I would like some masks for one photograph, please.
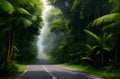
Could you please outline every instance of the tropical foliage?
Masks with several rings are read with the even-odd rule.
[[[42,7],[42,2],[39,0],[0,0],[0,75],[3,75],[5,73],[12,72],[16,70],[14,67],[14,62],[27,62],[28,60],[30,61],[36,58],[37,54],[37,45],[36,47],[37,39],[37,35],[39,35],[39,31],[41,27],[41,23],[42,21],[41,17]]]
[[[54,49],[54,50],[48,52],[52,60],[59,62],[68,62],[77,64],[81,64],[85,63],[87,64],[91,64],[98,67],[110,66],[112,65],[117,66],[120,64],[120,58],[119,60],[120,53],[119,55],[120,49],[119,43],[120,37],[120,32],[119,34],[120,27],[119,29],[120,20],[119,15],[120,17],[119,11],[120,11],[119,7],[120,5],[120,1],[118,0],[63,0],[49,0],[48,2],[53,6],[59,10],[61,11],[61,15],[59,17],[60,19],[56,18],[59,16],[54,16],[54,18],[48,17],[48,19],[52,19],[48,22],[50,22],[49,26],[51,29],[52,30],[49,34],[58,32],[62,32],[64,36],[61,41],[56,41],[60,43]],[[65,30],[60,30],[60,28],[64,29]],[[58,15],[57,12],[58,11],[54,12]],[[53,46],[54,48],[54,44],[50,44]],[[48,16],[52,16],[52,13],[51,15]],[[58,35],[57,34],[58,37],[57,38],[60,36]]]

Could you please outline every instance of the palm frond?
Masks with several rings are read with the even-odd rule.
[[[24,17],[17,17],[20,19],[14,18],[14,19],[16,22],[15,21],[16,25],[20,25],[24,27],[25,28],[26,28],[31,25],[32,25],[32,23],[28,18]]]
[[[103,31],[109,28],[112,28],[118,24],[116,23],[112,23],[103,27],[102,28]]]
[[[32,15],[31,17],[33,21],[36,21],[37,20],[37,16],[36,15]]]
[[[101,52],[101,50],[98,50],[96,53],[96,55],[99,55]]]
[[[113,35],[113,33],[107,34],[108,33],[104,33],[102,37],[102,40],[108,41]]]
[[[31,15],[26,9],[20,7],[16,7],[15,10],[20,13],[22,14]]]
[[[92,46],[88,44],[86,44],[86,47],[90,50],[92,51],[93,50],[99,46],[96,45]]]
[[[0,0],[0,6],[3,10],[4,11],[8,13],[8,14],[12,14],[14,11],[14,7],[11,3],[6,0]]]
[[[89,57],[83,57],[80,59],[85,60],[93,61],[93,59]]]
[[[32,25],[32,23],[29,19],[25,18],[21,18],[22,22],[26,27]]]
[[[92,49],[91,45],[87,44],[86,43],[86,47],[90,50]]]
[[[114,35],[112,33],[110,34],[107,36],[106,35],[106,40],[108,40]]]
[[[28,5],[32,5],[40,2],[41,1],[37,0],[10,0],[10,2],[11,2],[15,5],[23,5],[27,4]],[[38,2],[38,1],[39,1],[39,2]]]
[[[103,49],[106,51],[110,52],[111,51],[109,47],[104,47]]]
[[[13,49],[18,52],[19,52],[19,50],[16,45],[13,45]]]
[[[85,32],[89,35],[96,39],[96,41],[100,42],[101,40],[98,36],[90,31],[85,29],[84,32]]]
[[[15,5],[23,5],[28,3],[28,1],[26,0],[10,0],[10,2],[11,2]]]

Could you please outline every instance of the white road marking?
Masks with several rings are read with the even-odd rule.
[[[18,79],[24,75],[26,73],[29,66],[30,65],[28,65],[22,74],[17,77],[16,79]]]
[[[57,79],[54,75],[50,73],[48,69],[43,65],[42,66],[45,70],[45,71],[49,73],[49,74],[53,79]]]

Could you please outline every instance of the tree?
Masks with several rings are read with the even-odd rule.
[[[99,25],[103,25],[104,26],[103,30],[106,31],[108,31],[114,33],[114,36],[118,36],[116,37],[111,37],[118,40],[115,40],[118,42],[114,42],[114,43],[113,45],[115,46],[114,44],[117,44],[116,45],[116,46],[115,49],[116,47],[115,56],[115,63],[117,64],[120,60],[118,57],[119,56],[120,56],[119,52],[120,50],[119,46],[120,47],[118,44],[120,39],[120,35],[119,30],[120,28],[119,27],[120,21],[119,23],[120,17],[119,19],[120,15],[120,12],[119,14],[120,10],[119,8],[120,4],[119,5],[120,1],[118,0],[113,1],[115,0],[111,0],[114,4],[114,9],[113,7],[112,13],[105,15],[93,21],[92,24],[98,26]],[[109,28],[110,30],[111,31],[108,30]]]
[[[10,70],[10,67],[14,66],[10,64],[18,60],[15,60],[18,54],[18,52],[20,53],[26,50],[26,49],[21,48],[24,50],[20,51],[22,49],[18,48],[23,44],[22,42],[24,41],[24,43],[27,42],[27,39],[30,38],[32,38],[28,41],[29,43],[29,45],[32,45],[28,47],[30,50],[31,46],[34,44],[32,43],[33,41],[35,45],[36,44],[35,42],[39,31],[41,27],[41,20],[42,22],[41,16],[42,8],[42,4],[40,0],[0,0],[0,10],[1,8],[0,17],[0,35],[2,35],[2,38],[0,39],[0,43],[3,43],[0,46],[1,50],[0,51],[1,52],[0,63],[1,68],[4,68],[1,70],[6,71],[3,69]],[[21,34],[25,34],[26,36],[27,37],[21,37],[24,39],[20,40],[20,36],[24,36]],[[20,44],[19,44],[18,40],[21,41],[22,44]],[[25,57],[26,57],[30,54],[28,53]],[[32,50],[36,50],[36,46],[35,48]],[[31,50],[26,51],[28,52]],[[27,35],[28,35],[30,36],[28,37]],[[33,51],[36,52],[38,51]],[[25,30],[23,31],[21,30]],[[28,31],[29,29],[29,33]],[[12,70],[14,70],[13,68]]]

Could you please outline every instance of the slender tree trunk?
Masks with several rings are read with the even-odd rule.
[[[104,55],[101,55],[101,63],[103,67],[104,64]]]
[[[8,36],[8,48],[7,59],[7,63],[10,63],[12,57],[13,51],[13,30],[11,29],[13,29],[11,25],[10,24],[10,28]]]
[[[115,54],[115,64],[117,64],[117,58],[118,60],[117,54],[118,56],[118,51],[119,49],[117,47]]]
[[[116,48],[115,57],[115,63],[116,65],[119,61],[120,62],[119,58],[120,56],[120,44],[119,46],[120,42],[120,33],[119,31],[118,38],[118,47]]]

